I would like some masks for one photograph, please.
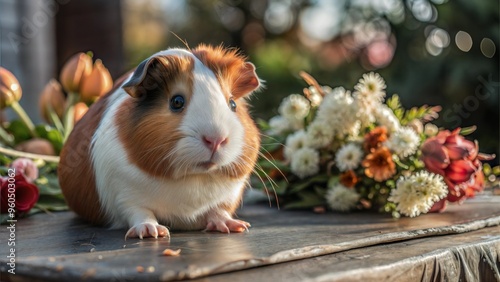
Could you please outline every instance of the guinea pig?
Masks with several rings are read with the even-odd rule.
[[[257,159],[260,143],[259,132],[249,113],[247,99],[254,91],[260,88],[261,82],[255,71],[255,66],[236,50],[201,45],[192,50],[170,49],[156,53],[144,61],[109,93],[93,104],[85,115],[75,126],[62,149],[58,171],[60,186],[69,207],[79,215],[92,223],[105,225],[111,228],[130,228],[124,237],[170,237],[169,229],[219,231],[225,233],[246,231],[251,224],[233,218],[235,211],[240,204],[244,190]]]

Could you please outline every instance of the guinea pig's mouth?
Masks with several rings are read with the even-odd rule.
[[[197,164],[197,166],[207,170],[211,170],[217,167],[217,164],[211,161],[204,161],[206,162],[201,162]]]

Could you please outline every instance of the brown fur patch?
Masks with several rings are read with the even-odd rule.
[[[246,57],[238,53],[237,49],[227,49],[220,46],[216,48],[202,44],[191,52],[205,65],[214,72],[219,81],[224,92],[237,99],[245,96],[249,94],[260,86],[259,80],[255,73],[255,68],[251,63],[245,62]]]
[[[260,146],[260,134],[257,127],[254,122],[250,116],[247,105],[245,100],[239,99],[237,102],[237,109],[236,113],[241,123],[245,130],[245,138],[244,136],[245,143],[242,154],[238,160],[225,169],[225,174],[232,178],[240,178],[251,174],[258,157],[258,154]]]
[[[194,65],[192,58],[171,56],[156,57],[157,64],[149,69],[144,79],[157,83],[157,87],[148,91],[145,96],[137,99],[128,99],[119,107],[116,118],[120,140],[126,149],[129,160],[144,172],[157,177],[168,177],[172,175],[175,163],[169,154],[182,136],[178,128],[184,115],[185,109],[180,113],[172,112],[169,108],[169,102],[172,96],[182,92],[185,99],[185,108],[187,107],[192,96],[193,77],[192,72]]]
[[[70,208],[85,219],[95,224],[105,224],[104,214],[101,208],[96,188],[95,179],[91,158],[91,152],[90,143],[106,108],[109,95],[106,95],[90,107],[88,111],[75,126],[64,146],[60,155],[60,162],[58,166],[58,175],[61,188],[67,203]]]

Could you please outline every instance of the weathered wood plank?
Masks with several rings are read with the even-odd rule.
[[[461,206],[452,206],[443,214],[430,214],[411,219],[407,218],[396,220],[387,215],[362,213],[342,214],[314,214],[302,211],[278,211],[261,206],[246,206],[240,213],[241,218],[253,223],[249,233],[227,234],[192,232],[172,232],[172,239],[122,240],[126,230],[109,230],[88,225],[69,212],[35,216],[19,221],[16,227],[16,278],[38,279],[79,280],[88,279],[105,281],[138,279],[142,281],[153,280],[170,280],[196,278],[237,270],[341,252],[383,244],[426,238],[448,238],[435,236],[462,233],[500,225],[500,197],[490,197],[470,201]],[[6,272],[6,230],[2,227],[0,249],[0,270]],[[165,248],[183,249],[179,257],[166,257],[161,254]],[[144,273],[138,273],[137,266],[144,267]],[[357,270],[354,266],[345,270]]]
[[[313,258],[223,274],[192,280],[201,282],[268,281],[284,281],[291,282],[314,281],[436,281],[500,281],[500,226],[496,226],[462,234],[424,238],[408,241],[362,248]]]

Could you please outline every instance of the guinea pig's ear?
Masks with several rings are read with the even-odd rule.
[[[261,85],[260,80],[257,75],[255,71],[255,66],[249,62],[245,62],[239,71],[233,83],[232,92],[233,97],[238,98],[243,97],[258,89]]]
[[[141,97],[146,93],[148,89],[156,86],[154,85],[145,85],[145,79],[147,75],[149,68],[153,66],[158,58],[154,57],[145,60],[139,64],[131,77],[122,87],[129,95],[135,98]]]

